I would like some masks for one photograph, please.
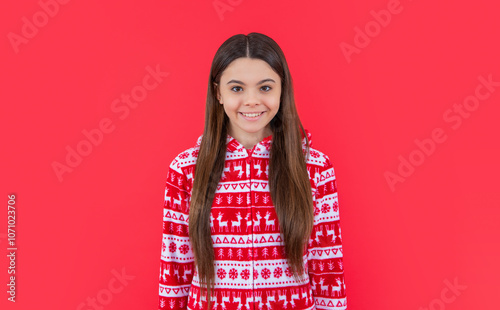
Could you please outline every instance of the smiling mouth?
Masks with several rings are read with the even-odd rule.
[[[246,117],[251,118],[257,117],[263,114],[264,112],[248,113],[238,112],[241,114]]]

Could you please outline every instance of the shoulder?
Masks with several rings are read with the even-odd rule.
[[[307,165],[318,167],[325,167],[331,165],[330,157],[328,155],[321,151],[315,148],[311,147],[309,149],[309,155],[307,161]]]
[[[306,164],[310,180],[316,189],[318,186],[334,176],[333,166],[329,156],[323,152],[316,148],[314,146],[311,132],[307,129],[304,130],[307,136],[309,147],[309,152],[305,154],[307,142],[303,134],[302,147],[307,159]]]
[[[308,167],[312,167],[320,169],[327,169],[333,166],[329,156],[321,151],[313,147],[309,147],[309,156],[307,159],[307,165]]]
[[[335,177],[334,168],[329,156],[323,152],[315,148],[311,147],[309,149],[309,155],[306,164],[309,174],[311,180],[316,188],[330,179]]]
[[[302,141],[302,147],[305,155],[307,156],[307,162],[308,168],[313,167],[320,168],[329,166],[331,163],[330,158],[323,152],[314,147],[312,136],[311,132],[307,129],[304,129],[305,133],[306,133],[309,144],[309,153],[305,154],[306,148],[306,140],[304,135]]]
[[[195,166],[199,151],[199,147],[198,145],[184,150],[177,154],[174,159],[170,162],[169,168],[174,170],[178,172],[178,173],[182,173],[187,169],[191,168]]]
[[[167,182],[175,182],[176,186],[182,188],[188,192],[191,193],[192,188],[194,179],[193,174],[195,169],[197,156],[198,156],[199,146],[195,146],[184,150],[181,152],[170,162],[167,174]]]

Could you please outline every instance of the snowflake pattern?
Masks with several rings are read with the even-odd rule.
[[[316,217],[319,213],[320,215],[320,209],[317,207],[315,207],[314,214]]]
[[[274,271],[274,273],[273,273],[275,278],[280,278],[283,274],[282,268],[281,267],[277,267]]]
[[[338,202],[334,202],[333,209],[333,211],[337,212],[338,210]]]
[[[289,267],[287,267],[285,271],[286,276],[288,277],[292,277],[292,275],[291,268]]]
[[[244,269],[241,273],[241,277],[245,280],[248,280],[249,278],[249,273],[250,273],[248,269]]]
[[[179,248],[179,252],[183,254],[186,254],[188,252],[189,248],[190,247],[186,244],[182,245]]]
[[[189,153],[188,152],[184,152],[180,154],[179,153],[179,157],[180,159],[184,159],[188,157],[189,155]]]
[[[237,270],[234,268],[232,268],[229,272],[229,278],[232,278],[230,279],[235,280],[237,278],[238,274]]]
[[[224,269],[220,268],[219,270],[218,268],[217,275],[221,280],[225,278],[226,276],[226,271]]]
[[[194,157],[198,157],[199,151],[200,150],[196,150],[194,151],[190,154]]]
[[[325,204],[322,205],[321,212],[324,213],[328,213],[330,211],[330,207],[329,205],[325,203]]]
[[[313,158],[317,158],[321,156],[320,155],[317,151],[312,150],[311,149],[310,154]]]
[[[262,277],[267,280],[270,277],[271,273],[269,269],[268,268],[264,268],[263,270],[262,268],[261,275]]]
[[[169,245],[169,251],[172,252],[172,253],[176,251],[176,244],[173,242],[172,241]]]

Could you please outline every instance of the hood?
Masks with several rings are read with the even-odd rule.
[[[228,134],[226,140],[227,150],[230,151],[235,151],[242,150],[244,147],[240,142],[233,137],[229,135]],[[272,141],[272,135],[270,135],[262,140],[257,144],[264,146],[267,150],[270,146]],[[312,136],[308,129],[304,129],[305,132],[309,141],[309,146],[312,147]],[[200,146],[203,135],[200,135],[197,140],[196,144],[196,148]],[[306,140],[303,134],[301,133],[302,138],[302,144],[304,150],[306,146]]]

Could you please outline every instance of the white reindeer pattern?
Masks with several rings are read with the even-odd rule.
[[[262,218],[262,216],[261,216],[259,211],[257,211],[256,214],[257,221],[254,224],[254,231],[260,231],[260,221]]]
[[[191,275],[192,273],[192,269],[188,268],[190,269],[187,268],[183,270],[185,271],[184,272],[182,277],[185,283],[189,282],[188,281],[188,275]]]
[[[239,177],[240,179],[243,173],[242,167],[243,168],[241,165],[236,165],[236,168],[235,166],[234,171],[239,171],[238,175],[238,179]]]
[[[336,278],[336,281],[337,285],[333,285],[332,288],[332,295],[335,296],[335,292],[339,294],[339,295],[336,296],[339,296],[340,294],[341,286],[342,288],[343,284],[340,278]]]
[[[245,219],[247,222],[246,221],[247,232],[248,232],[252,225],[252,219],[250,219],[251,214],[249,213],[248,212],[245,218]]]
[[[326,284],[328,285],[323,285],[323,284],[325,280],[324,278],[320,278],[319,285],[320,283],[321,289],[321,294],[328,295],[328,289],[330,285]]]
[[[228,221],[222,221],[222,217],[223,213],[219,212],[217,219],[219,223],[219,232],[224,231],[228,232],[229,231],[228,226]]]
[[[275,219],[271,220],[269,220],[271,214],[270,212],[266,212],[266,215],[264,217],[266,220],[266,226],[265,230],[268,231],[271,226],[274,231],[275,227]]]
[[[231,231],[234,232],[236,228],[237,230],[237,231],[241,232],[241,220],[243,219],[240,212],[239,211],[236,215],[238,219],[237,221],[232,221],[231,219]]]

